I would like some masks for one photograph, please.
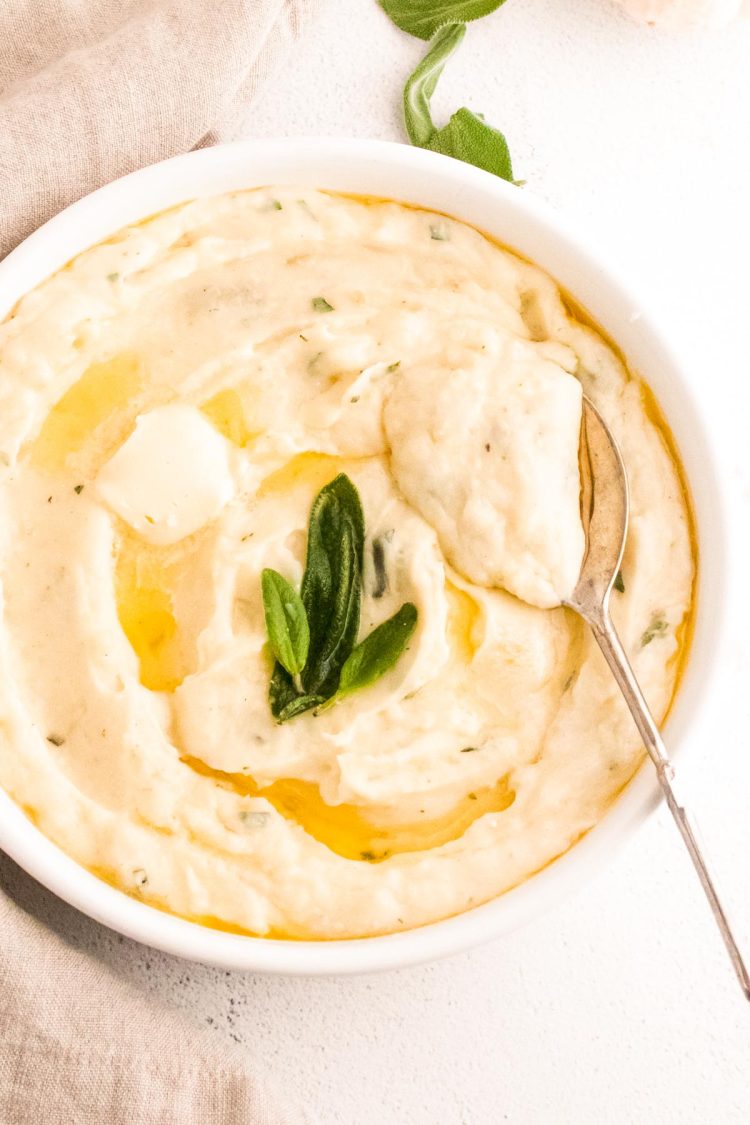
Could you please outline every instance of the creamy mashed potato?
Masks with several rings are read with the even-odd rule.
[[[693,564],[688,510],[677,467],[645,391],[603,339],[569,312],[550,278],[459,222],[396,204],[282,189],[241,192],[187,204],[133,227],[85,253],[21,301],[0,332],[0,489],[2,609],[0,636],[0,783],[47,835],[78,861],[132,894],[189,918],[258,934],[331,938],[404,929],[456,913],[505,891],[564,852],[599,819],[642,760],[642,746],[586,626],[558,604],[575,582],[583,554],[577,452],[583,390],[612,426],[630,472],[632,518],[621,582],[612,599],[616,623],[654,713],[663,717],[674,692],[691,609]],[[324,712],[277,725],[267,702],[270,669],[260,592],[260,571],[271,566],[297,585],[303,571],[309,506],[318,490],[343,470],[360,490],[366,523],[361,636],[409,600],[418,607],[418,625],[407,652],[380,681]]]

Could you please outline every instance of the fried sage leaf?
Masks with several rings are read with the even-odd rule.
[[[331,702],[340,700],[356,691],[371,685],[379,679],[396,664],[404,651],[415,629],[418,615],[414,603],[405,603],[395,614],[373,630],[350,654],[341,671],[338,689]]]
[[[305,693],[329,697],[337,690],[340,672],[355,644],[359,629],[364,538],[364,517],[358,493],[350,479],[344,474],[340,474],[318,493],[311,511],[308,538],[306,568],[302,581],[301,596],[308,618],[310,633],[309,657],[301,677]]]
[[[287,672],[294,676],[300,673],[306,664],[309,649],[310,635],[306,610],[298,593],[277,571],[267,568],[262,571],[261,584],[266,628],[271,648],[277,660]]]

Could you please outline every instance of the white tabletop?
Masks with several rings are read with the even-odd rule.
[[[524,931],[443,963],[374,977],[338,980],[293,980],[232,974],[183,963],[138,947],[89,922],[10,868],[9,879],[27,904],[145,990],[159,994],[243,1049],[281,1088],[316,1112],[325,1125],[602,1125],[689,1123],[716,1125],[750,1121],[750,1008],[739,992],[673,825],[659,813],[599,881]],[[702,745],[683,770],[699,808],[702,828],[750,957],[750,657],[746,635],[750,614],[750,69],[750,22],[714,35],[675,38],[631,25],[607,0],[513,0],[472,30],[441,81],[435,103],[437,118],[466,103],[507,133],[518,178],[593,231],[611,257],[625,265],[693,357],[689,376],[712,429],[734,534],[735,577],[720,680],[702,724]],[[424,48],[392,27],[372,0],[330,0],[327,10],[251,115],[252,135],[337,134],[401,139],[400,96],[404,79]]]

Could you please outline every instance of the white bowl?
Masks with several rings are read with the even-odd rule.
[[[689,663],[667,726],[667,740],[674,755],[682,754],[714,666],[722,606],[725,546],[720,499],[701,419],[670,347],[612,266],[602,263],[583,234],[576,233],[533,195],[466,164],[421,150],[383,142],[310,139],[250,142],[192,152],[126,176],[74,204],[37,231],[0,264],[0,321],[20,297],[80,252],[128,224],[191,198],[269,184],[292,184],[389,198],[443,211],[481,229],[547,270],[593,317],[623,350],[629,363],[652,387],[677,441],[692,490],[700,552],[697,623]],[[0,790],[0,847],[41,883],[96,920],[136,940],[180,956],[230,968],[301,974],[351,973],[399,967],[451,954],[517,928],[555,903],[604,866],[659,804],[659,791],[651,765],[647,762],[600,823],[566,854],[516,888],[486,904],[455,917],[403,933],[354,940],[306,942],[272,940],[225,933],[171,916],[123,894],[78,865],[38,831],[7,795]]]

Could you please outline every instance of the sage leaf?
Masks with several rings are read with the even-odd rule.
[[[276,717],[279,723],[285,722],[305,712],[319,707],[324,701],[324,696],[316,695],[303,694],[295,697],[282,709]]]
[[[354,647],[359,629],[364,538],[364,518],[358,492],[346,474],[340,474],[320,491],[311,508],[308,536],[306,567],[302,582],[301,597],[308,619],[310,634],[309,656],[300,678],[306,694],[328,697],[336,691],[342,667]]]
[[[448,23],[465,23],[481,18],[495,11],[503,4],[504,0],[436,0],[380,0],[381,6],[394,23],[403,31],[425,40],[432,38],[436,31]]]
[[[500,131],[486,123],[481,116],[464,107],[455,112],[445,126],[434,133],[426,147],[432,150],[473,165],[510,182],[514,182],[511,156],[505,136]]]
[[[271,648],[277,660],[287,672],[294,676],[299,674],[305,666],[308,655],[310,636],[306,610],[299,595],[284,577],[274,570],[267,568],[262,571],[261,584],[266,628]]]
[[[272,714],[277,720],[281,721],[281,716],[288,707],[292,703],[299,697],[291,675],[286,671],[280,663],[276,660],[269,686],[269,702]]]
[[[339,700],[374,683],[395,665],[406,647],[415,629],[418,615],[416,607],[413,603],[405,603],[393,616],[374,629],[363,641],[354,648],[343,666],[335,699]]]
[[[501,132],[486,122],[482,116],[463,106],[453,114],[446,125],[437,129],[432,119],[430,104],[439,78],[448,59],[460,44],[465,34],[465,25],[458,23],[440,27],[431,41],[429,50],[407,81],[404,92],[404,116],[407,133],[413,144],[471,164],[508,181],[513,181],[512,161],[506,139]]]

